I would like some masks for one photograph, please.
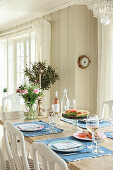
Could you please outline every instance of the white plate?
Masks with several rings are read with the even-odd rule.
[[[84,133],[79,131],[75,133],[74,132],[73,136],[78,139],[83,140],[91,141],[93,140],[87,137],[83,137],[83,138],[78,136],[78,134],[82,133]],[[102,137],[102,139],[106,139],[107,137],[107,136],[103,134]]]
[[[77,132],[72,135],[75,137],[75,138],[83,140],[91,141],[93,140],[87,137],[83,138],[78,136],[78,134],[79,134],[84,132]]]
[[[78,121],[85,122],[85,124],[87,119],[81,119]],[[100,117],[99,120],[100,123],[102,121]]]
[[[35,131],[43,129],[45,127],[43,125],[30,123],[31,124],[21,124],[17,125],[17,128],[22,131]]]
[[[65,139],[64,140],[62,139],[58,140],[57,140],[50,143],[47,145],[53,150],[63,152],[73,152],[77,151],[82,150],[86,147],[85,144],[82,143],[77,141]],[[68,146],[73,145],[73,147],[67,147],[67,150],[64,146],[59,148],[55,147],[56,145],[57,144],[58,144],[62,146],[62,144],[66,145],[70,145]]]

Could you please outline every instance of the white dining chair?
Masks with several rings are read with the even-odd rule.
[[[3,154],[0,146],[0,170],[10,170],[9,166],[9,162],[4,160]]]
[[[4,97],[3,96],[2,102],[2,106],[3,112],[8,112],[13,111],[11,112],[18,111],[22,111],[23,108],[21,106],[22,101],[22,97],[20,96],[18,95],[20,94],[15,93],[8,96]],[[7,104],[7,108],[6,106]]]
[[[104,101],[102,105],[102,111],[101,118],[104,119],[106,117],[108,117],[110,121],[111,120],[113,119],[113,100],[107,100],[109,101]],[[106,105],[108,107],[109,111],[108,110],[108,115],[105,115],[105,111]]]
[[[13,94],[12,94],[3,98],[2,101],[3,119],[4,118],[5,119],[9,119],[13,118],[11,119],[22,118],[23,120],[24,116],[24,102],[21,96],[18,95],[20,94],[15,93]]]
[[[27,155],[25,150],[25,146],[24,137],[22,133],[15,127],[9,122],[5,122],[7,123],[4,123],[3,128],[4,126],[4,140],[6,147],[8,157],[10,168],[12,170],[34,170],[33,161],[31,159],[27,158]]]
[[[37,170],[42,170],[40,169],[45,170],[68,170],[68,167],[65,161],[60,157],[46,145],[42,143],[38,143],[34,142],[32,145],[33,160],[34,164],[34,169]],[[41,162],[42,167],[40,168],[39,162]]]

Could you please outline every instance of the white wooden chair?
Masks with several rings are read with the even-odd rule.
[[[0,146],[0,170],[8,170],[9,168],[8,169],[9,166],[6,167],[6,163],[3,156],[2,151]],[[9,164],[8,163],[8,165],[9,165]]]
[[[10,119],[10,118],[14,119],[19,118],[24,118],[24,102],[21,96],[18,95],[20,94],[15,93],[13,94],[12,94],[3,98],[2,101],[2,102],[3,118],[6,119]]]
[[[106,116],[110,119],[108,120],[112,120],[113,118],[113,100],[108,100],[110,101],[104,101],[102,105],[102,111],[101,118],[104,119],[106,115],[105,114],[105,107],[108,106],[109,111],[109,115]]]
[[[33,159],[34,165],[34,169],[37,170],[41,170],[39,169],[46,170],[68,170],[68,167],[65,161],[61,158],[53,151],[46,145],[42,143],[33,143],[32,146]],[[41,164],[43,167],[40,168],[39,162],[40,160]],[[42,158],[41,159],[41,160],[38,159]]]
[[[3,96],[2,102],[2,106],[3,112],[5,112],[10,111],[8,112],[13,111],[11,112],[18,111],[22,111],[21,104],[22,98],[23,97],[19,96],[19,94],[15,93],[8,96],[4,97]],[[6,106],[7,104],[7,108],[6,110]]]
[[[25,148],[24,136],[23,135],[20,131],[9,122],[5,122],[7,123],[4,123],[3,128],[4,126],[4,138],[7,152],[10,168],[12,170],[34,170],[33,161],[31,159],[27,159]]]

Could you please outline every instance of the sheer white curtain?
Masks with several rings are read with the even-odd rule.
[[[18,87],[19,82],[21,86],[21,84],[26,80],[24,79],[18,82],[17,76],[18,69],[23,71],[25,70],[22,70],[24,64],[25,68],[26,66],[26,64],[30,64],[31,61],[32,63],[36,61],[35,50],[35,33],[33,32],[28,32],[27,36],[27,40],[26,41],[26,37],[22,37],[25,35],[24,31],[22,34],[17,37],[18,33],[9,37],[3,40],[0,40],[0,113],[2,110],[2,105],[3,91],[4,88],[7,88],[7,95],[9,95],[17,92],[16,91],[16,90]],[[21,50],[24,54],[24,60],[25,62],[23,63],[23,60],[19,59],[18,61],[17,57],[21,57],[21,53],[20,56],[17,55],[19,51],[18,50],[17,45],[18,41],[22,41],[23,43],[25,40],[24,47],[25,48],[21,48]],[[28,43],[27,45],[27,41],[28,39]],[[7,108],[8,110],[8,106],[7,104]],[[28,57],[28,62],[27,60]]]
[[[37,61],[39,61],[40,56],[41,58],[41,60],[44,61],[46,60],[49,65],[50,61],[50,57],[51,43],[51,25],[48,21],[42,20],[40,20],[36,22],[33,26],[36,36],[36,51]]]
[[[6,88],[7,88],[7,40],[6,39],[1,41],[0,42],[0,111],[1,109],[2,103],[3,93],[3,89]]]
[[[0,52],[1,50],[0,57],[0,109],[2,105],[2,98],[4,97],[3,90],[5,88],[7,88],[7,95],[8,95],[13,93],[15,89],[15,74],[14,76],[15,72],[14,70],[15,66],[15,58],[13,53],[14,51],[14,44],[13,40],[9,40],[8,39],[4,40],[1,40],[0,43]]]
[[[50,59],[51,43],[51,25],[48,21],[42,20],[40,20],[36,22],[33,26],[36,36],[36,59],[37,57],[36,61],[42,60],[40,61],[46,61],[47,64],[50,64]],[[45,91],[45,94],[46,98],[44,102],[43,100],[43,105],[47,107],[48,109],[50,106],[50,93],[49,91]]]
[[[97,102],[97,114],[99,114],[100,116],[102,109],[102,105],[103,101],[113,99],[113,23],[111,23],[107,26],[104,26],[101,24],[98,25],[98,79]]]

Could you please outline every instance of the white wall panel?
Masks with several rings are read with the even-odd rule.
[[[56,83],[52,86],[51,91],[51,103],[54,97],[54,93],[57,89],[59,91],[60,99],[62,98],[63,93],[63,89],[66,88],[68,89],[68,96],[70,100],[74,99],[75,97],[77,104],[77,108],[83,109],[87,109],[95,114],[96,110],[97,84],[97,20],[93,17],[92,13],[88,10],[86,6],[80,5],[75,5],[51,14],[52,22],[52,35],[51,58],[51,63],[56,69],[60,75],[60,81]],[[84,69],[80,69],[77,64],[77,60],[80,55],[86,55],[90,58],[91,62],[91,63],[88,68]]]

